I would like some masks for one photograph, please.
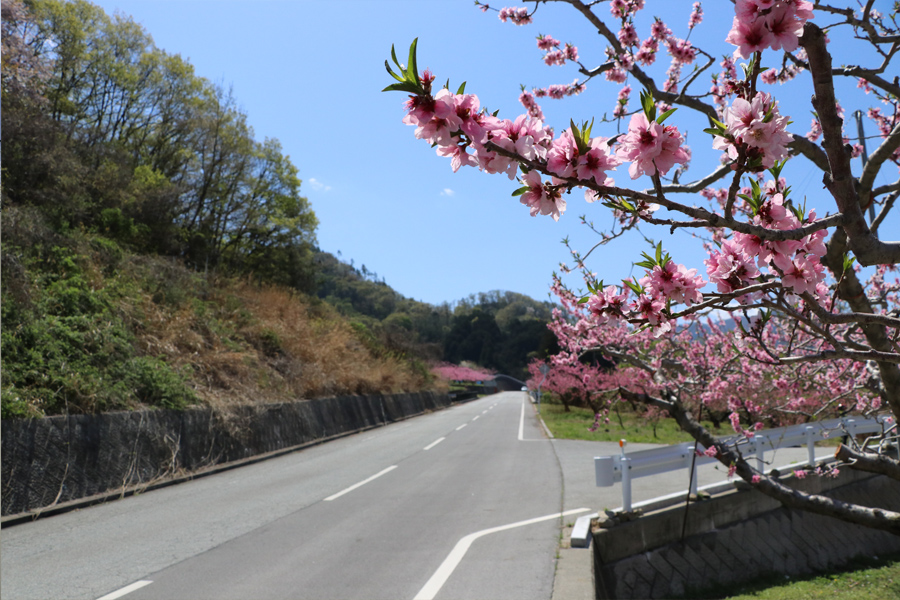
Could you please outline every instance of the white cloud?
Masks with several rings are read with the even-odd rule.
[[[327,191],[331,190],[331,186],[325,184],[321,182],[314,178],[309,178],[307,181],[314,191],[323,191],[327,192]]]
[[[444,188],[441,192],[440,195],[445,196],[452,196],[455,194],[454,190],[448,188]]]

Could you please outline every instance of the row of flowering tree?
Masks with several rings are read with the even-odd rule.
[[[891,63],[900,46],[896,11],[886,16],[873,9],[873,0],[846,6],[803,0],[735,0],[731,28],[715,36],[728,54],[721,59],[687,39],[704,18],[699,2],[686,15],[686,34],[657,18],[642,30],[644,0],[539,0],[531,7],[498,9],[500,21],[529,25],[546,4],[568,4],[598,32],[606,51],[590,60],[575,46],[541,34],[536,40],[548,65],[574,64],[583,77],[571,84],[522,91],[523,114],[510,120],[482,110],[479,98],[464,89],[435,89],[433,73],[418,70],[415,41],[406,65],[385,63],[396,81],[385,89],[409,93],[404,121],[451,163],[454,172],[465,165],[520,181],[513,194],[535,214],[559,219],[567,209],[566,197],[578,196],[613,213],[613,224],[588,253],[570,249],[575,263],[564,269],[581,271],[587,290],[576,294],[556,279],[553,287],[562,305],[553,326],[564,352],[553,361],[571,368],[586,351],[599,351],[616,366],[594,382],[606,395],[663,409],[742,480],[787,505],[900,534],[900,513],[799,492],[756,468],[700,424],[701,411],[725,414],[739,434],[749,437],[766,424],[819,418],[845,412],[887,411],[900,417],[900,324],[897,283],[890,280],[900,257],[897,231],[886,231],[900,188],[896,165],[900,164],[900,84]],[[684,229],[703,241],[708,256],[703,265],[687,266],[657,245],[634,264],[644,274],[612,286],[597,280],[586,261],[598,247],[651,226],[664,234]],[[570,122],[558,130],[545,123],[539,100],[578,94],[603,79],[620,85],[612,120],[628,124],[625,133],[608,138],[594,134],[593,124]],[[848,466],[900,478],[900,463],[886,453],[897,426],[889,423],[883,435],[841,447],[838,456]],[[720,160],[694,181],[681,182],[691,157],[678,108],[699,113],[710,125],[692,136],[719,152]],[[844,77],[858,83],[859,102],[868,102],[867,117],[879,132],[870,139],[848,137],[834,82]],[[815,194],[813,208],[794,196],[783,172],[787,160],[801,160],[821,171],[823,191]],[[812,127],[798,134],[775,95],[799,93],[811,98]],[[836,64],[829,51],[829,37],[841,35],[841,51],[851,64]],[[655,77],[651,64],[668,60],[665,76]],[[632,85],[642,90],[637,107],[630,107]],[[640,190],[635,184],[642,176],[649,187]],[[485,13],[497,9],[475,2]],[[875,185],[882,172],[889,182]]]
[[[431,373],[439,378],[450,382],[465,383],[482,383],[494,378],[494,373],[488,370],[480,368],[475,368],[464,365],[458,365],[450,363],[438,363],[430,369]]]

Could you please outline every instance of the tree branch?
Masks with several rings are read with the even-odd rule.
[[[815,93],[812,100],[821,124],[824,138],[823,145],[828,156],[829,168],[824,177],[824,182],[834,198],[839,210],[845,219],[841,226],[846,233],[849,245],[861,265],[892,264],[900,262],[900,242],[881,242],[870,230],[863,215],[859,197],[855,189],[855,179],[851,173],[849,149],[844,147],[842,129],[843,120],[837,115],[837,100],[834,93],[831,56],[828,52],[823,31],[811,22],[806,22],[800,42],[807,52]]]
[[[854,10],[850,8],[838,8],[816,1],[814,8],[823,11],[841,15],[846,18],[846,22],[855,28],[860,27],[865,30],[869,36],[868,40],[874,44],[887,43],[895,43],[900,42],[900,35],[883,36],[879,34],[869,19],[869,11],[865,11],[861,20],[855,17]]]
[[[851,66],[838,69],[834,69],[832,74],[864,79],[871,84],[895,96],[900,96],[900,86],[896,82],[890,82],[879,76],[875,70],[868,69],[858,66]]]
[[[887,194],[891,192],[900,191],[900,181],[896,181],[893,183],[880,186],[874,189],[872,192],[873,197],[877,197],[881,195]]]
[[[858,470],[885,475],[893,479],[900,480],[900,462],[887,456],[868,452],[859,452],[845,445],[841,444],[836,451],[835,456],[837,460],[848,463],[850,467]]]
[[[896,149],[900,147],[900,123],[898,123],[874,152],[869,157],[859,181],[859,189],[858,187],[859,201],[863,208],[867,208],[874,196],[872,194],[872,186],[877,175],[883,163],[891,157]]]
[[[797,134],[792,134],[793,140],[787,147],[794,155],[798,154],[802,155],[811,161],[821,170],[827,172],[829,169],[828,158],[825,152],[816,144],[805,137]]]
[[[782,364],[794,364],[810,362],[831,361],[838,359],[848,359],[863,362],[871,360],[886,363],[900,364],[900,354],[873,350],[861,351],[840,349],[838,350],[827,350],[812,355],[784,357],[779,359]]]
[[[665,185],[661,187],[661,191],[665,193],[696,193],[708,187],[713,183],[725,177],[731,170],[732,163],[730,162],[721,166],[705,177],[690,183],[682,184]],[[648,194],[652,194],[654,190],[644,190],[643,193]]]
[[[900,94],[900,85],[895,82],[889,82],[879,76],[886,67],[889,61],[885,61],[882,66],[877,69],[869,69],[859,66],[850,66],[832,69],[832,75],[858,78],[862,78],[871,84],[895,95]],[[790,53],[785,54],[795,65],[805,69],[809,68],[808,64]]]
[[[650,91],[655,99],[670,104],[679,104],[698,111],[712,118],[718,118],[715,109],[711,106],[694,97],[662,91],[657,86],[655,80],[644,72],[636,63],[631,69],[630,74],[641,83],[644,87]],[[586,18],[610,44],[618,55],[626,53],[617,37],[601,19],[594,14],[590,7],[586,5],[580,0],[558,0],[570,4]]]
[[[893,207],[894,203],[900,194],[900,189],[886,199],[883,205],[882,209],[873,221],[870,228],[873,234],[877,234],[878,229]]]
[[[854,269],[844,269],[844,257],[847,251],[847,236],[844,230],[838,228],[826,245],[827,251],[821,262],[832,272],[833,277],[838,281],[837,292],[854,313],[874,314],[874,310]],[[878,367],[882,387],[879,391],[881,398],[891,409],[894,415],[900,415],[900,366],[891,362],[879,362]],[[887,328],[881,323],[860,323],[860,327],[870,347],[882,351],[890,351],[893,347]]]
[[[661,197],[618,186],[599,186],[592,180],[581,180],[573,177],[563,178],[548,170],[546,163],[531,160],[499,146],[491,141],[484,143],[487,150],[512,159],[529,168],[563,181],[568,185],[574,187],[583,187],[596,191],[602,196],[615,196],[636,199],[648,204],[659,204],[666,208],[706,222],[708,226],[724,228],[755,236],[761,239],[775,241],[799,240],[815,232],[844,224],[843,216],[839,214],[831,215],[795,229],[781,230],[770,229],[725,217],[702,208],[683,204]]]

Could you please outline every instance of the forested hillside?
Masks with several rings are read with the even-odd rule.
[[[441,360],[454,363],[469,361],[524,380],[527,376],[527,363],[530,358],[543,357],[558,351],[555,338],[545,326],[550,319],[553,303],[537,301],[519,293],[498,290],[473,295],[452,304],[446,303],[436,306],[403,297],[364,265],[357,268],[352,260],[350,265],[327,253],[319,252],[315,255],[317,295],[352,320],[357,328],[375,335],[386,347],[431,361]]]
[[[206,271],[218,269],[248,273],[303,289],[311,285],[311,253],[317,220],[306,199],[301,196],[297,170],[275,139],[258,140],[229,90],[195,74],[193,67],[178,55],[159,50],[141,26],[121,14],[110,18],[100,8],[83,1],[38,0],[24,5],[18,1],[3,2],[3,204],[38,208],[51,227],[62,232],[78,229],[96,232],[142,252],[178,257],[188,266]]]
[[[155,47],[150,34],[124,14],[112,16],[84,0],[2,1],[2,417],[102,411],[151,405],[178,408],[195,403],[259,402],[339,394],[415,391],[435,384],[427,366],[431,362],[468,360],[524,379],[527,356],[543,355],[553,339],[546,328],[551,306],[511,292],[493,292],[437,307],[403,297],[365,267],[346,263],[316,247],[317,217],[302,192],[297,169],[276,139],[258,140],[230,90],[196,74],[190,62]]]

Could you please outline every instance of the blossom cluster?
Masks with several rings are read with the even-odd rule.
[[[687,269],[684,265],[678,264],[670,260],[663,265],[655,265],[652,270],[648,271],[647,275],[639,280],[648,295],[683,304],[687,306],[698,303],[703,300],[700,290],[706,283],[697,273],[697,269]]]
[[[789,118],[780,115],[778,104],[768,93],[758,92],[751,101],[739,97],[734,100],[731,107],[724,109],[724,120],[725,130],[724,135],[718,135],[713,142],[713,148],[726,151],[732,160],[739,159],[739,146],[744,146],[747,158],[753,163],[755,159],[764,169],[772,168],[776,162],[784,159],[788,153],[786,146],[794,140],[786,130]]]
[[[613,185],[612,179],[606,176],[606,172],[613,170],[621,163],[615,155],[611,154],[607,138],[601,137],[593,137],[583,152],[579,149],[571,129],[566,129],[552,145],[547,157],[547,169],[561,178],[574,177],[583,181],[593,180],[597,185]]]
[[[611,0],[610,5],[610,11],[613,16],[624,19],[635,14],[638,11],[644,8],[644,0]]]
[[[500,21],[505,23],[508,20],[519,26],[530,24],[532,20],[527,8],[523,7],[518,8],[510,7],[506,7],[499,10],[499,17]],[[485,5],[484,11],[487,6]]]
[[[725,40],[737,47],[733,55],[747,59],[754,53],[770,48],[776,50],[783,49],[789,52],[797,49],[805,22],[813,17],[813,4],[806,0],[735,0],[735,14],[732,27]]]
[[[413,95],[406,103],[407,113],[402,122],[416,127],[415,136],[436,146],[437,154],[450,158],[454,172],[463,166],[474,166],[488,173],[506,173],[510,179],[516,178],[519,162],[487,148],[488,142],[525,160],[545,164],[552,181],[544,183],[538,170],[529,170],[522,179],[524,186],[519,200],[531,208],[531,215],[549,215],[558,220],[567,207],[561,191],[568,185],[565,178],[574,178],[602,185],[612,185],[613,181],[605,174],[617,167],[621,162],[612,151],[606,138],[594,137],[579,145],[569,129],[553,140],[553,132],[538,117],[540,109],[530,94],[524,92],[519,98],[529,111],[529,115],[521,115],[514,120],[502,119],[481,111],[478,97],[472,94],[452,93],[447,89],[443,89],[433,96],[429,93]],[[427,70],[421,80],[432,82],[434,78]]]
[[[705,261],[710,281],[716,284],[720,293],[730,293],[754,282],[762,275],[760,269],[767,269],[770,274],[780,277],[783,287],[799,295],[808,292],[823,304],[828,295],[828,289],[824,282],[824,268],[819,260],[827,251],[823,240],[828,233],[824,230],[819,230],[799,240],[767,241],[753,235],[737,232]],[[782,193],[776,193],[764,200],[753,218],[753,223],[768,229],[787,230],[799,228],[802,224],[795,213],[787,207]],[[815,211],[811,211],[803,221],[808,224],[816,219]]]
[[[626,85],[619,90],[616,107],[614,108],[613,115],[614,117],[619,118],[626,116],[629,101],[632,90],[630,86]]]
[[[547,52],[542,60],[549,66],[558,65],[564,65],[567,60],[574,62],[578,61],[578,48],[570,44],[566,44],[564,49],[554,49]]]
[[[627,133],[622,139],[616,153],[620,159],[630,161],[629,173],[632,179],[636,179],[642,175],[655,175],[659,172],[664,175],[675,163],[683,164],[689,160],[689,156],[682,144],[684,139],[675,126],[664,126],[655,121],[651,122],[642,111],[632,116]]]
[[[534,95],[539,98],[544,97],[549,97],[553,99],[561,99],[570,96],[577,95],[583,92],[585,88],[585,83],[576,80],[569,84],[552,84],[545,88],[533,88]]]
[[[767,85],[771,85],[775,83],[783,84],[793,79],[802,71],[801,67],[795,64],[786,64],[779,69],[768,69],[760,74],[760,80]],[[798,60],[805,60],[805,55],[802,48],[795,53]]]
[[[587,300],[587,309],[591,314],[594,325],[606,325],[633,320],[648,323],[657,337],[672,330],[672,326],[667,315],[670,303],[679,303],[689,306],[702,301],[703,297],[699,290],[707,284],[695,269],[689,269],[668,259],[665,263],[656,265],[639,280],[640,285],[634,287],[635,297],[629,301],[630,295],[628,289],[623,287],[621,292],[616,286],[610,285],[592,294]]]
[[[561,42],[548,35],[539,35],[537,38],[537,45],[539,49],[545,52],[543,60],[548,66],[557,65],[564,65],[567,60],[575,62],[578,61],[578,51],[577,47],[567,43],[563,49],[560,49]]]
[[[674,93],[678,91],[678,86],[683,65],[692,64],[698,52],[688,40],[675,37],[669,27],[661,20],[655,19],[651,27],[651,36],[642,41],[637,33],[630,13],[626,12],[622,18],[622,24],[617,36],[624,52],[618,53],[608,48],[609,59],[615,66],[604,73],[608,80],[620,83],[626,81],[628,73],[636,63],[646,66],[653,65],[661,43],[665,46],[672,60],[667,72],[667,77],[662,86],[663,90]],[[690,30],[702,21],[702,10],[698,1],[694,6],[689,25]],[[621,12],[613,9],[614,14]]]
[[[695,2],[692,7],[692,11],[689,20],[688,28],[693,29],[697,25],[701,23],[703,18],[703,13],[702,8],[700,2]]]
[[[519,97],[520,102],[526,110],[529,117],[543,121],[544,117],[542,110],[540,106],[535,99],[535,95],[530,92],[523,90]]]

